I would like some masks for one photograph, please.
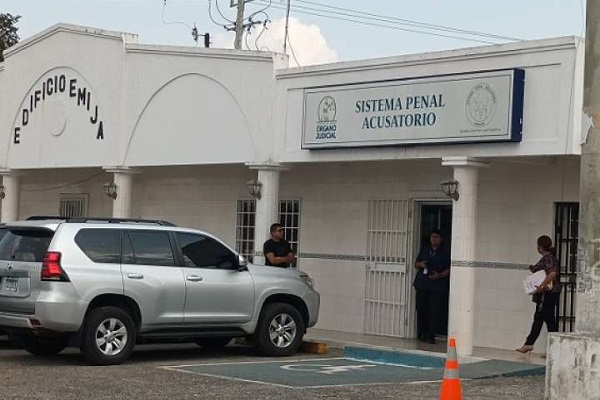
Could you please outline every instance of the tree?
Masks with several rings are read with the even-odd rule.
[[[16,25],[21,17],[20,15],[12,15],[9,13],[0,13],[0,62],[4,61],[3,53],[5,49],[16,44],[19,40],[18,32],[18,28]]]

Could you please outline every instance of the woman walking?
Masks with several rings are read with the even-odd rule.
[[[546,274],[545,280],[538,286],[536,291],[532,297],[532,301],[536,303],[536,306],[530,333],[526,339],[525,344],[516,350],[517,351],[524,354],[533,351],[533,346],[540,334],[542,327],[545,321],[548,332],[558,332],[558,323],[556,315],[556,310],[559,300],[560,290],[559,275],[559,266],[558,261],[555,255],[555,250],[552,245],[552,241],[550,237],[544,235],[539,237],[537,241],[537,250],[542,256],[538,263],[529,267],[532,273],[544,270]]]

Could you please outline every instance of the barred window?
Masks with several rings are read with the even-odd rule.
[[[256,204],[255,200],[245,200],[237,200],[237,211],[236,234],[236,251],[243,256],[250,262],[253,262],[254,256],[254,234],[255,220]]]
[[[299,238],[300,200],[281,200],[279,209],[280,223],[285,230],[285,238],[290,243],[292,248],[295,253],[298,253]]]
[[[236,251],[253,263],[254,255],[254,232],[255,224],[256,204],[255,200],[245,199],[237,201],[236,247]],[[288,199],[284,200],[280,200],[279,211],[279,221],[285,230],[285,238],[291,245],[294,252],[298,253],[300,230],[300,200],[294,199]]]
[[[59,216],[65,218],[80,218],[87,217],[88,211],[88,204],[89,194],[61,194],[59,208]]]

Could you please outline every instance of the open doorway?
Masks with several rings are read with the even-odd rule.
[[[444,202],[419,202],[417,227],[418,235],[415,242],[419,248],[429,243],[429,235],[435,228],[441,231],[444,245],[449,249],[451,248],[452,236],[452,203]],[[448,315],[449,293],[444,297],[443,309],[439,323],[436,331],[439,336],[447,336],[448,328]],[[414,249],[418,252],[419,249]]]

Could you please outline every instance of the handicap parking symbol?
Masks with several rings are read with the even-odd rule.
[[[304,364],[294,364],[281,366],[281,369],[289,371],[293,371],[312,372],[320,374],[329,375],[333,375],[341,373],[357,371],[362,371],[368,368],[376,367],[373,365],[368,364],[350,365],[341,365],[319,364]]]

